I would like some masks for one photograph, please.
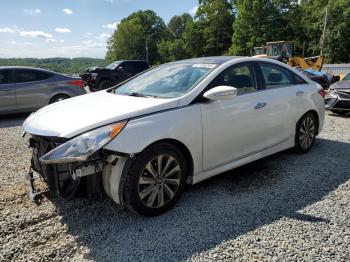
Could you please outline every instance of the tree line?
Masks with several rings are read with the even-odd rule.
[[[294,41],[297,55],[315,56],[320,54],[322,40],[323,42],[323,53],[327,63],[333,63],[350,62],[350,10],[350,0],[221,0],[199,0],[198,8],[194,16],[187,13],[173,16],[167,25],[153,10],[138,11],[121,20],[116,30],[108,41],[108,50],[106,56],[107,61],[127,59],[147,59],[151,64],[155,64],[194,57],[222,55],[239,55],[246,56],[252,54],[253,47],[263,45],[267,42],[285,40]],[[328,13],[326,29],[323,37],[326,9]]]
[[[32,58],[0,58],[0,66],[27,66],[41,68],[53,71],[64,74],[78,74],[83,72],[89,67],[96,66],[103,67],[108,63],[104,59],[86,58],[75,58],[71,59],[67,58],[46,58],[42,59]]]

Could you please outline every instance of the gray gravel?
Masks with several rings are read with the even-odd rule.
[[[177,261],[181,260],[204,261],[350,261],[350,118],[327,115],[323,134],[318,138],[312,151],[305,155],[297,155],[291,152],[283,152],[232,171],[195,186],[186,192],[175,208],[160,217],[152,218],[139,217],[121,209],[107,199],[90,205],[83,199],[78,199],[64,203],[59,201],[52,202],[44,196],[41,203],[38,207],[28,201],[22,179],[24,173],[28,167],[30,152],[21,136],[21,128],[17,126],[22,121],[23,117],[0,120],[0,166],[1,170],[0,195],[0,260],[63,261],[80,260],[105,261]],[[44,184],[37,184],[44,190]]]

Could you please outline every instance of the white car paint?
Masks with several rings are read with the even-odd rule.
[[[162,140],[171,139],[183,144],[189,151],[192,159],[193,169],[190,180],[193,184],[233,168],[294,146],[295,127],[298,120],[307,112],[311,110],[317,112],[320,132],[323,126],[324,110],[323,98],[318,94],[320,87],[301,73],[280,62],[263,58],[235,58],[217,67],[188,93],[176,99],[166,99],[120,96],[101,91],[61,102],[44,108],[28,118],[24,124],[25,132],[32,134],[70,138],[92,129],[121,120],[130,120],[125,128],[108,144],[104,148],[120,154],[120,162],[114,166],[107,166],[104,172],[104,188],[108,195],[117,203],[121,203],[119,185],[127,155],[131,156],[141,152],[152,143]],[[233,97],[228,100],[221,100],[198,103],[191,103],[217,75],[227,68],[237,63],[259,61],[272,63],[286,68],[305,80],[307,84],[295,85],[287,87],[264,90]],[[260,103],[264,104],[259,108],[254,108]]]
[[[29,117],[24,123],[25,131],[28,133],[46,136],[54,136],[70,138],[89,130],[105,125],[139,115],[147,114],[156,111],[177,107],[178,103],[178,99],[148,99],[136,97],[123,96],[109,93],[105,91],[93,93],[58,102],[45,107]]]

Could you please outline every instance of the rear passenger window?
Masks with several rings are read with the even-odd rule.
[[[307,82],[299,76],[298,75],[293,73],[292,75],[293,75],[295,85],[296,84],[306,84]]]
[[[1,70],[0,73],[0,84],[6,84],[11,83],[11,70]]]
[[[41,81],[49,78],[53,75],[49,73],[48,72],[32,70],[24,69],[18,69],[20,70],[15,70],[15,78],[17,83],[28,82],[37,81]]]
[[[293,79],[289,71],[286,69],[280,66],[272,64],[266,63],[260,63],[259,65],[262,73],[266,88],[267,89],[275,88],[280,87],[291,85],[295,84],[294,83]]]

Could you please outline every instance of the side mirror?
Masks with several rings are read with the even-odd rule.
[[[229,86],[218,86],[211,89],[204,93],[204,97],[210,100],[227,100],[231,99],[236,96],[237,96],[237,88]]]

